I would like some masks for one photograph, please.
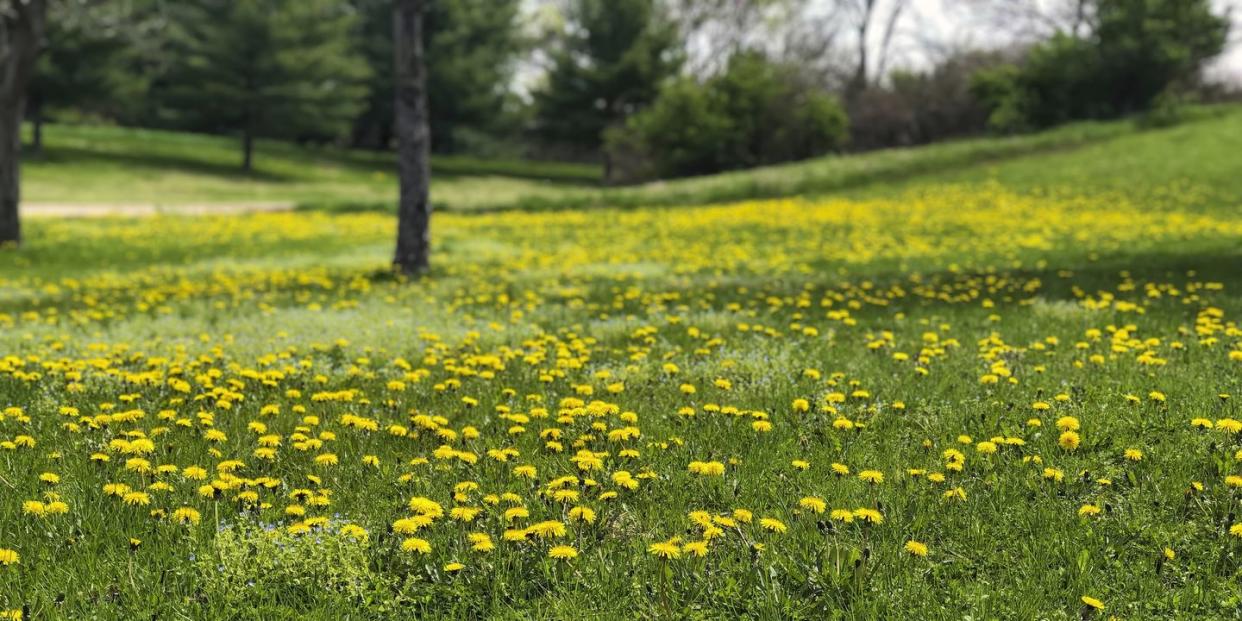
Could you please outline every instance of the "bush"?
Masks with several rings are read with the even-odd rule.
[[[1176,101],[1163,95],[1195,79],[1204,62],[1222,51],[1228,29],[1228,20],[1212,13],[1210,0],[1094,0],[1091,32],[1082,38],[1061,33],[1034,47],[1020,66],[983,72],[975,77],[972,91],[989,105],[991,126],[1004,130],[1046,127],[1071,120],[1107,118],[1148,111],[1158,102]],[[1161,110],[1159,117],[1170,118],[1169,110]]]
[[[1003,53],[965,51],[948,57],[926,72],[896,71],[890,75],[887,85],[869,87],[852,99],[849,111],[851,130],[850,147],[859,150],[925,144],[950,138],[982,133],[988,128],[988,109],[972,89],[972,77],[1006,62]]]
[[[805,82],[794,67],[773,63],[757,52],[735,54],[725,72],[702,83],[685,78],[665,86],[653,105],[606,134],[611,180],[633,181],[646,178],[698,175],[815,157],[841,147],[846,140],[847,116],[835,99]]]

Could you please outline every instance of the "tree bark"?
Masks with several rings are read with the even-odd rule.
[[[44,121],[42,104],[38,97],[28,99],[29,115],[32,126],[32,135],[31,150],[32,154],[41,154],[43,149],[43,131]]]
[[[426,0],[397,0],[394,9],[395,73],[395,108],[400,195],[398,209],[398,231],[394,267],[407,275],[416,275],[428,270],[430,246],[429,226],[432,208],[429,199],[430,165],[430,138],[423,39],[423,16]]]
[[[859,14],[856,26],[858,39],[857,64],[854,75],[847,88],[847,99],[852,100],[867,88],[869,83],[868,74],[868,35],[876,0],[862,0],[858,8]]]
[[[21,237],[19,214],[20,184],[19,178],[21,131],[27,88],[44,35],[46,8],[45,0],[14,0],[9,3],[9,11],[0,14],[0,245],[20,243]]]
[[[242,169],[246,172],[252,171],[253,165],[253,135],[248,126],[243,131],[242,142],[243,156]]]

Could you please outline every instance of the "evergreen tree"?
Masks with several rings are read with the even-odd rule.
[[[489,133],[504,133],[512,124],[513,95],[509,87],[515,61],[526,46],[519,28],[520,0],[456,0],[428,3],[423,18],[428,93],[431,121],[432,146],[436,151],[447,152],[457,150],[462,129],[470,128]],[[364,112],[354,123],[354,144],[382,149],[390,144],[394,131],[392,72],[380,69],[389,67],[393,60],[393,12],[391,0],[352,0],[363,21],[359,30],[359,47],[374,71],[370,80],[370,95]]]
[[[79,112],[117,118],[145,96],[150,74],[139,69],[139,52],[145,48],[136,42],[149,39],[153,3],[111,2],[104,0],[60,0],[49,4],[44,48],[29,87],[26,115],[33,125],[33,147],[37,152],[42,146],[42,126],[47,109],[73,109]]]
[[[346,134],[367,93],[365,82],[370,72],[363,58],[355,51],[353,35],[356,19],[353,9],[338,0],[187,0],[175,6],[172,48],[177,61],[168,78],[167,103],[184,117],[191,127],[205,131],[238,131],[242,139],[244,170],[251,170],[254,137],[333,139]]]
[[[677,73],[682,61],[677,29],[659,10],[654,0],[574,0],[569,17],[570,23],[561,48],[553,53],[553,63],[545,85],[535,95],[537,133],[545,140],[589,150],[599,149],[605,129],[620,122],[655,99],[663,82]]]

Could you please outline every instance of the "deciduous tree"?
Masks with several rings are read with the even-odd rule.
[[[395,108],[400,195],[398,209],[398,231],[394,267],[406,275],[418,275],[429,268],[431,204],[429,200],[430,165],[430,138],[425,55],[423,41],[426,0],[397,0],[394,11],[395,73]]]
[[[19,217],[21,128],[28,86],[43,42],[46,16],[46,4],[44,0],[0,0],[0,245],[20,242],[21,234]]]

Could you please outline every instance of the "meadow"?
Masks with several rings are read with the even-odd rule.
[[[560,197],[535,209],[485,200],[435,216],[433,272],[410,283],[387,270],[395,220],[379,210],[316,209],[242,216],[30,221],[22,250],[0,252],[0,609],[11,618],[400,619],[410,618],[993,619],[1230,619],[1242,614],[1242,208],[1220,155],[1242,130],[1239,113],[1229,109],[1173,128],[1139,131],[1126,124],[1085,125],[1051,134],[840,158],[755,173],[785,186],[712,178],[623,190],[544,188]]]

